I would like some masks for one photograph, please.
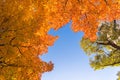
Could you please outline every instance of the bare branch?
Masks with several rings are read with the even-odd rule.
[[[113,46],[111,47],[118,49],[116,50],[120,50],[120,46],[119,46],[112,42],[108,40],[108,42],[107,43],[101,42],[95,42],[98,44],[104,45],[108,45]]]
[[[12,45],[12,41],[17,37],[13,37],[10,41],[9,44]]]

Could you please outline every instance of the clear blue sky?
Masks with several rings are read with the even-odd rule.
[[[73,32],[70,28],[71,24],[69,23],[59,30],[58,31],[50,30],[49,34],[56,35],[60,36],[59,37],[59,39],[55,42],[54,46],[50,47],[49,48],[49,52],[41,57],[42,59],[43,60],[47,62],[52,61],[54,64],[54,70],[50,72],[44,73],[42,77],[42,80],[116,80],[117,76],[116,75],[117,71],[120,71],[120,68],[118,67],[109,67],[102,70],[95,71],[90,67],[88,57],[89,56],[85,55],[85,54],[81,48],[79,42],[80,44],[81,37],[82,39],[83,34],[82,32],[76,33]]]

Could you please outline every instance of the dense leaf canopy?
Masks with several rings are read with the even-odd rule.
[[[71,20],[72,20],[72,30],[76,32],[81,31],[85,33],[84,37],[89,39],[90,45],[94,44],[95,43],[90,41],[95,41],[97,38],[96,34],[98,27],[99,24],[103,21],[107,21],[111,22],[112,21],[120,18],[120,0],[68,0],[11,0],[0,0],[0,79],[5,80],[39,80],[39,78],[41,78],[42,73],[53,70],[53,64],[50,62],[48,63],[41,60],[38,56],[44,54],[48,51],[48,47],[53,45],[55,41],[58,37],[56,36],[49,35],[48,33],[51,28],[57,30]],[[117,36],[113,36],[111,35],[113,34],[108,35],[110,36],[110,42],[104,43],[99,43],[99,45],[104,44],[108,44],[108,47],[113,50],[111,51],[116,51],[115,49],[120,46],[118,41],[116,41],[118,45],[111,43],[111,40],[116,40],[116,37],[120,34],[115,33],[111,26],[110,30]],[[93,48],[91,52],[95,52],[96,46],[95,48],[96,44],[89,49]],[[100,39],[104,36],[106,41],[106,36],[107,34],[103,36],[102,33]],[[103,49],[99,49],[99,53],[100,51],[102,54]],[[115,47],[111,46],[109,45],[114,45]],[[117,30],[118,32],[119,33],[119,30]]]
[[[103,23],[99,28],[98,37],[96,41],[94,42],[92,42],[88,39],[83,38],[81,42],[81,46],[85,52],[89,55],[95,54],[94,59],[90,60],[90,62],[91,66],[95,69],[99,69],[109,66],[119,66],[120,64],[120,28],[119,24],[115,23],[117,22],[115,21],[112,23]]]
[[[52,4],[53,3],[54,4],[52,8],[51,9],[52,15],[51,13],[48,17],[51,25],[55,27],[55,29],[57,29],[64,25],[65,24],[69,21],[72,20],[72,30],[76,32],[81,31],[83,31],[85,33],[84,37],[88,38],[92,41],[95,41],[97,39],[96,34],[98,26],[101,22],[102,21],[108,21],[110,22],[116,19],[120,19],[120,0],[50,0]]]
[[[11,0],[0,0],[0,79],[5,80],[39,80],[40,77],[42,73],[47,71],[51,71],[53,67],[53,65],[50,61],[50,63],[47,63],[39,59],[38,55],[42,55],[42,54],[47,52],[48,45],[49,46],[51,46],[57,38],[58,37],[54,37],[48,34],[47,33],[49,29],[45,21],[45,11],[44,6],[45,2],[40,0]]]

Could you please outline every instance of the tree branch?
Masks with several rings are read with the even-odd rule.
[[[97,44],[104,45],[108,45],[113,46],[111,47],[118,49],[116,50],[120,50],[120,46],[119,46],[112,42],[108,40],[108,42],[107,43],[101,42],[96,42]]]
[[[5,44],[0,44],[0,46],[5,46]]]
[[[7,66],[16,67],[31,67],[29,66],[23,65],[11,64],[6,64],[6,68]]]
[[[107,0],[104,0],[104,1],[106,4],[107,5],[108,5]]]
[[[66,0],[65,3],[64,8],[63,6],[64,10],[65,10],[68,0]]]
[[[0,61],[0,66],[3,67],[30,67],[32,66],[23,65],[13,64],[7,63]]]
[[[99,65],[105,67],[110,66],[114,66],[118,64],[120,64],[120,62],[116,62],[107,64],[103,65]]]
[[[116,28],[116,24],[117,26],[116,20],[113,21],[114,25],[114,31]]]
[[[9,44],[12,45],[12,41],[17,37],[13,37],[10,41]]]

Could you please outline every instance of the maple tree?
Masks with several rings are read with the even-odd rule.
[[[58,29],[65,24],[71,20],[72,20],[72,30],[76,32],[81,31],[83,31],[85,33],[84,37],[88,38],[92,41],[95,41],[97,37],[96,38],[96,34],[98,26],[101,22],[102,21],[109,21],[111,22],[112,20],[119,19],[120,17],[120,1],[118,0],[50,0],[53,5],[52,6],[50,12],[52,13],[48,15],[48,20],[50,24],[51,25],[56,29]]]
[[[56,36],[49,35],[48,32],[51,28],[57,30],[63,26],[65,24],[71,20],[72,20],[72,27],[73,31],[77,32],[78,31],[83,31],[85,34],[84,38],[88,38],[92,41],[96,41],[96,34],[98,26],[101,21],[111,21],[120,18],[120,9],[119,11],[120,5],[120,1],[118,0],[66,0],[11,0],[0,0],[0,71],[0,78],[3,80],[33,80],[39,80],[39,78],[41,78],[42,73],[49,71],[51,71],[53,67],[53,65],[51,62],[47,63],[41,60],[38,56],[40,55],[40,56],[48,51],[48,47],[53,45],[53,44],[58,37]]]
[[[54,41],[58,38],[48,34],[48,32],[50,28],[47,24],[46,19],[44,5],[47,3],[43,0],[4,0],[0,0],[0,80],[40,80],[42,73],[49,71],[51,71],[53,68],[53,63],[49,62],[49,63],[42,61],[38,56],[43,54],[47,52],[48,46],[52,46],[54,42]]]
[[[91,45],[92,45],[91,48],[89,47],[84,49],[88,49],[88,53],[89,51],[89,49],[92,49],[94,51],[96,48],[94,44],[93,46],[91,41],[95,41],[97,38],[96,33],[98,30],[99,24],[102,24],[100,23],[104,21],[113,22],[111,21],[116,20],[120,18],[120,1],[118,0],[98,0],[100,1],[96,0],[62,0],[60,1],[56,0],[52,0],[54,1],[50,1],[55,3],[52,4],[54,4],[50,11],[52,12],[52,13],[48,15],[48,18],[49,24],[53,26],[56,30],[60,28],[60,26],[64,25],[66,23],[71,20],[72,20],[72,30],[76,32],[81,31],[83,31],[85,33],[84,37],[90,39],[88,43],[91,42],[90,46]],[[114,44],[110,42],[108,43],[110,44],[106,43],[109,45],[113,45],[111,46],[115,45],[114,47],[116,47],[117,46],[119,48],[117,45]],[[103,53],[104,52],[103,50],[99,50],[99,53]],[[84,47],[88,46],[86,42],[85,41],[86,46]],[[104,43],[100,43],[98,44],[102,44]],[[56,22],[57,19],[57,24]]]

